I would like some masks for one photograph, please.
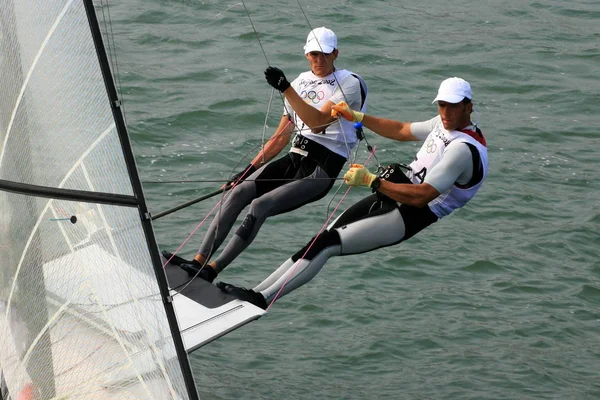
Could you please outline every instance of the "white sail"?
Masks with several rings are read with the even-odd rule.
[[[15,399],[33,394],[35,399],[178,399],[197,398],[186,355],[175,321],[151,228],[149,223],[130,146],[107,89],[113,84],[99,60],[98,37],[94,35],[93,7],[89,0],[0,0],[0,228],[0,367],[3,397]]]

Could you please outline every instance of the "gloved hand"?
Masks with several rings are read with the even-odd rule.
[[[364,117],[364,113],[358,111],[352,110],[343,100],[332,107],[331,116],[336,117],[340,115],[347,120],[353,122],[362,122]]]
[[[344,177],[345,182],[350,186],[363,186],[370,187],[372,183],[377,177],[377,175],[373,174],[366,168],[360,164],[352,164],[350,168],[346,173]]]
[[[249,164],[248,166],[241,171],[232,176],[225,186],[227,186],[231,185],[235,183],[239,184],[257,170],[257,169],[253,164]]]
[[[282,70],[278,69],[279,68],[269,66],[264,72],[265,77],[268,83],[274,88],[281,92],[283,92],[290,87],[290,83],[286,78]]]

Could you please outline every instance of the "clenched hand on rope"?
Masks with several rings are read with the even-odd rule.
[[[358,122],[362,122],[364,117],[364,113],[352,109],[343,101],[342,101],[332,106],[331,115],[334,117],[339,117],[340,114],[344,118],[349,121]]]
[[[344,176],[344,181],[350,186],[363,186],[370,187],[377,176],[369,171],[364,165],[360,164],[351,164],[351,166]]]

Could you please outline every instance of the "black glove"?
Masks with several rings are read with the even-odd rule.
[[[226,184],[227,186],[231,185],[235,183],[239,184],[257,170],[257,169],[253,164],[249,164],[248,166],[241,171],[232,176],[228,182]]]
[[[283,92],[289,88],[290,84],[281,70],[275,67],[271,67],[269,66],[264,72],[267,82],[274,88],[281,92]]]

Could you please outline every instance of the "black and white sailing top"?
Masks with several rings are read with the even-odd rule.
[[[486,143],[480,130],[471,126],[465,128],[459,131],[445,129],[439,115],[430,120],[411,124],[411,131],[415,137],[425,140],[411,165],[408,176],[413,183],[428,183],[435,187],[441,194],[427,205],[440,218],[450,214],[454,210],[464,206],[475,194],[481,186],[487,174],[488,168],[488,159]],[[435,170],[444,157],[450,158],[454,155],[458,155],[468,167],[463,171],[445,171]],[[456,180],[448,181],[443,175],[458,174]],[[469,149],[460,145],[460,143],[468,143]]]
[[[367,103],[367,85],[361,77],[349,71],[342,69],[335,71],[331,74],[321,78],[308,71],[301,74],[290,84],[307,104],[319,109],[329,100],[335,104],[343,100],[354,110],[366,111]],[[286,99],[284,115],[290,115],[299,133],[308,138],[322,145],[335,153],[348,158],[348,153],[358,142],[353,122],[341,118],[330,125],[321,133],[313,133],[292,108]]]

